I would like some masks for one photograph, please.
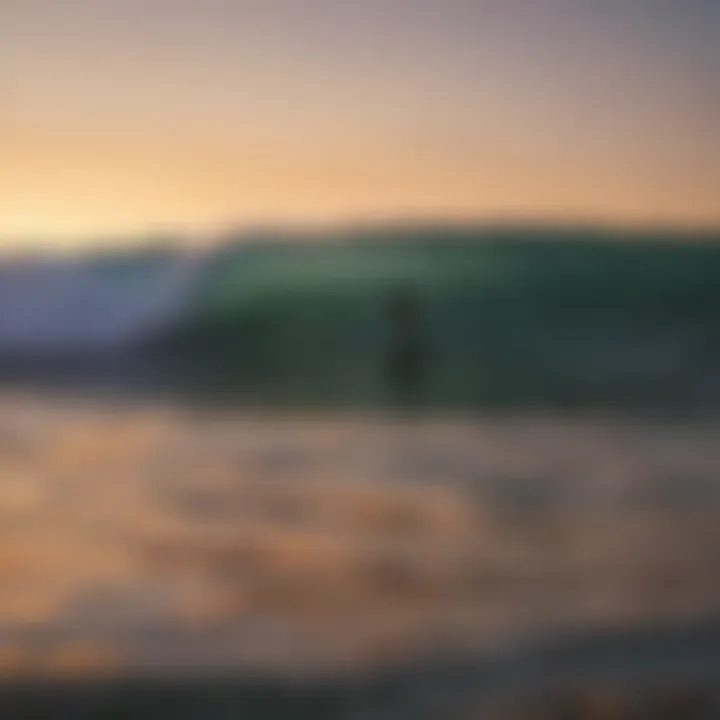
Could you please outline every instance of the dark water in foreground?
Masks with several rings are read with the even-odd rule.
[[[668,718],[675,720],[710,720],[720,713],[720,633],[716,625],[677,631],[567,639],[550,647],[512,655],[503,660],[444,663],[433,658],[415,667],[342,681],[277,681],[220,675],[179,679],[127,679],[115,681],[26,683],[0,686],[0,713],[19,720],[45,720],[51,718],[98,718],[118,720],[216,720],[248,718],[260,720],[398,720],[402,719],[461,720],[519,720],[567,718],[571,720],[630,720]]]

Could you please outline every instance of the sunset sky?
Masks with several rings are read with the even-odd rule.
[[[298,223],[392,218],[537,219],[720,226],[720,0],[0,0],[0,236],[6,245],[51,237],[79,242],[92,236],[172,229],[206,230],[267,221]]]

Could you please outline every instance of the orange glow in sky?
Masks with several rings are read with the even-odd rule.
[[[3,0],[0,13],[0,233],[6,245],[41,236],[76,242],[91,236],[173,229],[212,229],[261,221],[314,222],[376,218],[579,219],[584,221],[720,225],[720,11],[715,3],[691,0],[674,5],[642,0],[584,3],[568,0],[208,0],[62,0]]]

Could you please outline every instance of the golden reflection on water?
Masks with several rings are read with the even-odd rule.
[[[720,429],[711,423],[695,426],[593,418],[569,420],[544,416],[504,418],[394,420],[386,417],[250,416],[241,412],[197,411],[170,406],[117,404],[5,395],[0,406],[0,675],[80,676],[134,669],[157,672],[233,667],[287,673],[338,671],[368,664],[399,662],[426,653],[472,653],[541,633],[639,625],[711,616],[720,602],[720,575],[716,561],[720,527],[715,521],[720,490]]]

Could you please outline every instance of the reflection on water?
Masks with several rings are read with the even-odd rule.
[[[464,697],[483,683],[458,669],[466,663],[477,669],[480,658],[506,662],[510,649],[542,647],[555,637],[647,631],[713,623],[720,603],[718,504],[720,500],[720,427],[713,422],[665,424],[595,417],[569,419],[547,416],[398,420],[376,416],[254,416],[236,411],[194,411],[163,404],[96,403],[13,395],[0,400],[0,674],[6,679],[211,676],[234,672],[273,679],[354,678],[431,659],[458,668],[448,685]],[[668,650],[645,653],[635,667],[628,652],[591,650],[584,656],[591,669],[615,652],[635,674],[675,661],[674,675],[694,667],[692,679],[718,664],[718,645],[700,632],[701,647],[685,638],[682,653],[668,640]],[[537,672],[513,659],[513,682]],[[583,674],[575,659],[557,662]],[[616,659],[605,662],[615,673],[622,664]]]

